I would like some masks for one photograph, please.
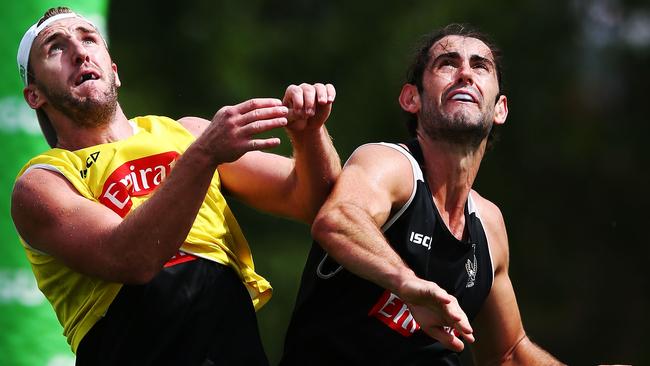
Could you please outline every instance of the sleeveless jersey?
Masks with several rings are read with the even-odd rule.
[[[19,177],[31,169],[47,169],[63,175],[84,198],[105,205],[123,218],[146,200],[171,171],[176,161],[194,140],[194,136],[176,121],[160,116],[136,117],[130,121],[135,133],[126,139],[73,151],[54,148],[30,160],[20,172]],[[64,333],[74,353],[83,336],[104,315],[123,285],[80,274],[70,269],[57,259],[33,248],[21,238],[37,282],[38,286],[52,305],[64,329]],[[256,309],[261,308],[271,296],[271,285],[256,273],[248,244],[241,231],[221,192],[219,175],[216,171],[203,203],[181,250],[174,258],[175,263],[182,262],[187,253],[226,265],[235,270],[248,290]]]
[[[405,303],[388,291],[347,271],[326,254],[318,244],[314,242],[308,257],[294,311],[286,338],[282,365],[359,364],[388,365],[459,365],[459,355],[448,350],[421,331]],[[493,269],[488,243],[478,212],[470,194],[465,207],[465,216],[469,237],[467,241],[460,241],[455,238],[441,219],[419,164],[407,150],[396,144],[381,144],[403,153],[411,162],[414,179],[413,191],[407,203],[387,221],[382,229],[391,246],[419,277],[435,282],[456,298],[471,321],[477,314],[490,291],[493,279]],[[409,147],[422,163],[419,147],[416,142]]]

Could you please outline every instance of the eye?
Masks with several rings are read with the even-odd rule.
[[[63,52],[64,48],[62,44],[58,43],[54,43],[49,47],[48,52],[50,54],[54,54],[58,53]]]
[[[454,68],[455,66],[455,64],[453,60],[451,59],[442,59],[438,61],[437,68],[441,69],[445,69]]]
[[[87,37],[82,40],[83,44],[88,45],[92,45],[97,43],[95,39],[91,37]]]
[[[474,66],[474,68],[480,69],[485,71],[489,71],[489,65],[485,62],[477,62]]]

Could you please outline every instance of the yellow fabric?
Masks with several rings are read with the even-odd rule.
[[[28,169],[41,168],[60,172],[77,190],[85,198],[103,204],[123,217],[146,200],[169,172],[178,158],[194,140],[193,136],[173,119],[157,116],[136,117],[131,122],[134,127],[134,135],[124,140],[90,147],[75,151],[52,149],[30,160],[20,172],[19,177]],[[121,284],[111,283],[72,271],[55,258],[31,248],[28,244],[23,242],[39,287],[53,307],[74,353],[81,340],[94,324],[103,316],[121,288]],[[230,266],[240,275],[250,294],[256,310],[260,309],[270,298],[272,289],[270,283],[256,273],[248,244],[241,231],[220,190],[218,171],[214,176],[207,194],[195,221],[181,249],[185,252]]]

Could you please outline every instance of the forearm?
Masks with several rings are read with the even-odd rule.
[[[404,283],[416,276],[405,264],[388,243],[375,222],[364,210],[352,204],[342,203],[333,208],[327,207],[319,213],[312,228],[312,234],[315,240],[339,263],[349,271],[397,294]]]
[[[112,248],[115,260],[122,261],[128,275],[133,275],[135,282],[145,282],[159,271],[167,260],[175,254],[183,243],[203,202],[217,165],[210,156],[194,143],[177,161],[172,171],[147,201],[127,215],[123,221],[105,238],[106,248]]]
[[[292,143],[294,164],[293,178],[294,186],[291,191],[293,204],[302,206],[300,219],[307,222],[311,223],[329,193],[341,170],[340,160],[325,126],[315,129],[306,129],[299,131],[287,130]]]

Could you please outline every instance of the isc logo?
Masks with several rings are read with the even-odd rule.
[[[429,250],[431,249],[432,237],[424,235],[419,233],[413,232],[411,232],[409,241],[415,244],[424,246],[425,247]]]

